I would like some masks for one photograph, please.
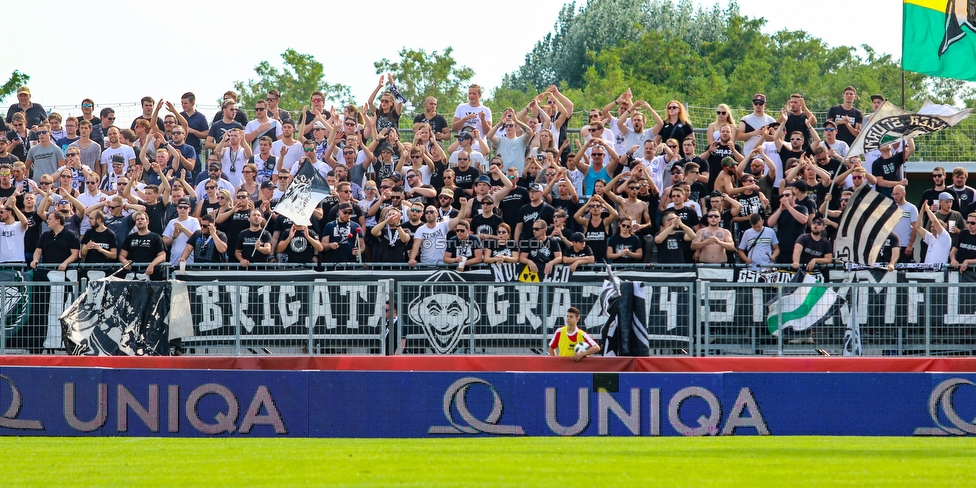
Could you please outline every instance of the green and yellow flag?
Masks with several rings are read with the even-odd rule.
[[[968,0],[903,0],[903,69],[933,76],[976,81],[976,3]]]

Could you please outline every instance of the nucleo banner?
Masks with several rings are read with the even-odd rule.
[[[876,436],[938,435],[945,436],[976,435],[976,374],[888,373],[668,373],[419,372],[134,370],[81,368],[0,367],[0,435],[86,436],[389,437],[543,436],[867,435]]]

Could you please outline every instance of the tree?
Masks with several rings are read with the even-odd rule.
[[[0,87],[0,102],[9,95],[15,93],[18,87],[26,85],[30,79],[29,75],[21,73],[17,70],[14,70],[11,75],[10,79]]]
[[[447,47],[441,55],[437,50],[427,53],[424,49],[417,50],[404,48],[399,51],[400,61],[394,62],[384,58],[374,63],[377,74],[393,73],[399,93],[416,107],[420,107],[427,96],[434,96],[442,106],[454,106],[466,100],[467,87],[475,72],[466,66],[458,66],[452,55],[453,47]]]
[[[328,84],[324,78],[324,66],[311,55],[300,53],[290,48],[280,55],[284,61],[284,68],[280,70],[267,61],[263,61],[256,66],[257,80],[249,79],[245,82],[235,81],[234,86],[240,97],[239,104],[245,107],[253,107],[255,102],[266,97],[268,90],[277,88],[281,93],[280,105],[289,111],[299,110],[303,105],[308,105],[311,92],[320,91],[324,93],[326,99],[341,104],[355,103],[348,86],[340,84]]]

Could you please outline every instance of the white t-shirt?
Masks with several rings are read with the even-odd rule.
[[[200,224],[198,219],[194,217],[188,217],[185,221],[181,221],[174,219],[169,222],[163,232],[162,236],[172,238],[176,235],[170,247],[170,263],[174,266],[178,266],[184,250],[190,237],[181,232],[177,233],[175,230],[175,224],[179,222],[192,233],[200,230]]]
[[[102,151],[100,160],[102,165],[106,167],[110,170],[112,162],[112,155],[121,154],[125,159],[125,163],[123,168],[123,172],[128,169],[130,161],[134,162],[136,155],[132,147],[123,144],[118,148],[105,147]]]
[[[440,221],[431,229],[426,223],[415,231],[414,238],[421,241],[418,259],[418,263],[443,263],[443,255],[446,249],[447,237],[449,229],[447,221]]]
[[[248,160],[243,147],[238,147],[235,151],[230,147],[225,147],[221,155],[221,160],[222,172],[227,175],[229,182],[236,188],[240,186],[244,181],[243,172],[243,168]]]
[[[951,237],[947,229],[945,229],[937,236],[925,229],[923,242],[924,241],[928,246],[924,261],[925,264],[943,264],[948,263],[952,244]]]
[[[764,113],[762,117],[758,116],[754,113],[751,113],[739,119],[751,127],[751,130],[755,130],[763,126],[765,126],[775,122],[775,119],[769,115]],[[743,142],[743,149],[742,154],[748,155],[752,150],[762,139],[762,133],[751,137]],[[767,151],[767,156],[771,153]],[[746,131],[750,131],[748,127]],[[779,177],[779,170],[777,175]]]
[[[482,153],[476,150],[472,145],[472,149],[469,153],[469,156],[471,165],[477,168],[484,173],[488,170],[488,162]],[[462,149],[458,149],[449,156],[449,163],[453,166],[457,165],[457,158]],[[424,180],[429,185],[429,177]]]
[[[16,220],[11,224],[7,224],[0,222],[0,263],[21,263],[25,262],[25,253],[24,238],[26,231],[22,226],[21,222]]]
[[[280,166],[283,168],[290,168],[300,161],[304,154],[304,149],[302,144],[296,141],[293,145],[287,147],[288,148],[284,158],[279,158]],[[270,153],[275,156],[278,157],[282,148],[286,146],[282,140],[273,142]]]
[[[281,124],[277,120],[269,119],[271,126],[268,130],[274,130],[275,136],[273,139],[272,143],[280,138],[282,134]],[[257,119],[249,121],[245,128],[245,135],[248,135],[258,131],[258,129],[262,123]],[[259,154],[259,147],[260,137],[256,137],[252,143],[252,150],[253,154]],[[266,131],[260,134],[266,133]]]
[[[521,135],[511,139],[503,136],[498,136],[497,150],[502,159],[504,169],[512,167],[517,168],[519,176],[523,174],[525,162],[525,156],[527,147]]]
[[[455,118],[463,119],[466,115],[473,114],[484,113],[488,124],[488,127],[482,127],[481,118],[477,116],[464,122],[461,129],[468,127],[478,129],[482,135],[486,134],[491,130],[492,118],[491,110],[482,104],[480,104],[476,107],[472,106],[468,103],[458,105],[454,114]]]

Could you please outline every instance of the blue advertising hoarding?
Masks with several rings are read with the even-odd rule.
[[[976,374],[894,373],[620,373],[273,371],[1,367],[0,372],[0,435],[102,436],[405,437],[484,436],[496,435],[559,436],[833,435],[976,435]]]

